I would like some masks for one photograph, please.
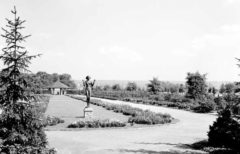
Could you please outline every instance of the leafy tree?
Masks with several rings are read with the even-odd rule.
[[[163,91],[163,87],[161,86],[161,82],[158,80],[159,79],[154,77],[152,81],[151,79],[150,82],[147,86],[147,89],[148,91],[153,93],[156,94],[161,91]]]
[[[218,90],[214,87],[209,87],[208,89],[208,93],[210,93],[215,95],[217,91]]]
[[[13,20],[6,19],[7,21],[7,29],[3,28],[2,29],[6,34],[1,35],[6,41],[6,47],[3,48],[0,57],[6,67],[2,69],[0,76],[0,89],[2,89],[0,93],[0,104],[3,110],[2,114],[0,117],[0,153],[12,153],[16,154],[33,153],[39,153],[41,154],[52,153],[55,152],[46,148],[47,144],[46,136],[43,129],[43,125],[41,121],[41,115],[37,112],[34,100],[34,96],[26,90],[29,86],[23,73],[25,71],[29,71],[28,67],[32,59],[38,57],[38,55],[29,56],[27,50],[21,44],[31,35],[24,36],[19,32],[24,28],[23,23],[26,21],[22,21],[17,15],[17,12],[15,7],[11,12],[14,16]]]
[[[108,85],[105,85],[103,88],[104,91],[107,91],[111,89],[112,88]]]
[[[76,88],[76,85],[72,79],[71,80],[71,75],[69,74],[61,74],[63,75],[59,75],[59,78],[61,82],[72,88]]]
[[[172,93],[176,93],[179,92],[179,85],[176,84],[172,84],[170,88],[170,92]]]
[[[118,91],[122,89],[121,88],[119,84],[115,84],[112,86],[112,90]]]
[[[237,87],[236,86],[234,83],[229,83],[225,84],[222,84],[220,88],[220,93],[223,93],[221,94],[225,93],[230,94],[234,93]]]
[[[187,79],[186,83],[188,91],[187,89],[187,92],[186,96],[187,98],[196,99],[200,99],[200,100],[204,99],[207,93],[206,75],[207,74],[202,75],[198,72],[195,73],[189,73],[187,74],[187,78],[185,79]]]
[[[41,88],[44,88],[49,86],[53,83],[53,79],[52,75],[49,74],[45,72],[40,72],[42,71],[36,73],[36,79],[37,77],[40,81]]]
[[[179,89],[179,93],[184,93],[185,92],[185,88],[183,84],[180,84]]]
[[[94,89],[96,91],[102,91],[103,89],[103,87],[101,86],[95,86]]]
[[[218,90],[214,87],[212,89],[212,93],[215,95],[216,94]]]
[[[56,73],[52,74],[49,74],[45,72],[38,72],[35,74],[24,74],[30,83],[30,81],[33,88],[31,89],[35,92],[39,93],[40,90],[46,88],[50,86],[55,82],[58,80],[59,80],[66,85],[74,89],[77,87],[75,83],[71,78],[71,75],[67,74],[60,74],[60,75]]]
[[[136,91],[137,89],[137,84],[134,82],[128,82],[127,87],[126,85],[126,90],[129,91]]]
[[[227,83],[226,85],[225,83],[225,92],[228,94],[234,93],[235,89],[235,84],[231,83]]]
[[[226,92],[225,85],[226,84],[221,84],[219,91],[221,94],[225,93]]]

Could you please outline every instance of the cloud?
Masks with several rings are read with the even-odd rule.
[[[196,54],[194,51],[190,51],[185,49],[176,49],[172,51],[171,52],[171,56],[174,56],[184,58],[191,58],[197,55]]]
[[[219,49],[220,51],[224,49],[240,49],[240,25],[236,24],[232,24],[234,25],[223,25],[213,31],[214,32],[204,34],[204,35],[194,38],[191,45],[194,50],[198,50],[215,49]]]
[[[183,54],[191,64],[192,68],[192,71],[199,70],[200,72],[209,73],[209,80],[237,80],[237,71],[235,57],[240,57],[240,25],[236,24],[226,24],[214,29],[210,32],[204,34],[200,36],[195,37],[185,49],[177,50],[172,52],[179,55]],[[193,55],[188,55],[191,53]]]
[[[36,34],[35,33],[36,37],[37,37],[41,39],[42,39],[46,40],[51,38],[53,36],[50,34],[45,32],[41,32]]]
[[[110,47],[105,48],[107,47],[105,47],[101,48],[99,52],[101,55],[106,56],[106,57],[111,59],[116,62],[116,61],[121,62],[138,62],[143,60],[143,58],[140,53],[137,52],[133,50],[130,50],[130,49],[118,46],[114,46]]]
[[[236,32],[240,32],[240,25],[238,24],[233,24],[231,25],[224,25],[219,28],[220,31],[225,32],[232,32],[232,33]]]
[[[50,52],[46,53],[50,58],[64,58],[66,54],[63,52]]]
[[[223,2],[226,4],[234,4],[239,3],[240,5],[240,1],[238,0],[224,0]]]

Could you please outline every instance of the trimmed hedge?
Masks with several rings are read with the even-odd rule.
[[[105,120],[99,120],[79,121],[73,123],[68,126],[68,128],[98,128],[113,127],[125,127],[126,125],[126,123],[116,120],[111,120],[107,119]]]

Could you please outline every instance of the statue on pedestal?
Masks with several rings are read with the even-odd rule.
[[[86,76],[86,80],[84,81],[83,79],[83,84],[85,92],[87,105],[86,108],[89,108],[90,104],[90,99],[92,92],[92,90],[96,80],[91,81],[90,82],[91,78],[90,76]]]

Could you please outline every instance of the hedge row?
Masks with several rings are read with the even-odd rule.
[[[98,128],[113,127],[125,127],[126,125],[126,123],[119,121],[115,120],[111,120],[108,119],[104,120],[99,120],[79,121],[73,123],[68,126],[68,128]]]
[[[214,97],[210,95],[205,98],[205,100],[195,100],[187,98],[183,95],[178,93],[166,93],[152,94],[148,92],[138,91],[134,92],[122,91],[95,91],[93,94],[94,97],[109,99],[126,101],[141,104],[169,107],[192,111],[200,113],[205,113],[210,112],[216,109],[218,109],[217,103],[215,103],[214,98]]]
[[[16,145],[0,145],[0,150],[1,154],[57,154],[57,153],[56,149],[52,148],[45,148],[29,146],[23,146],[19,144],[14,144]]]

